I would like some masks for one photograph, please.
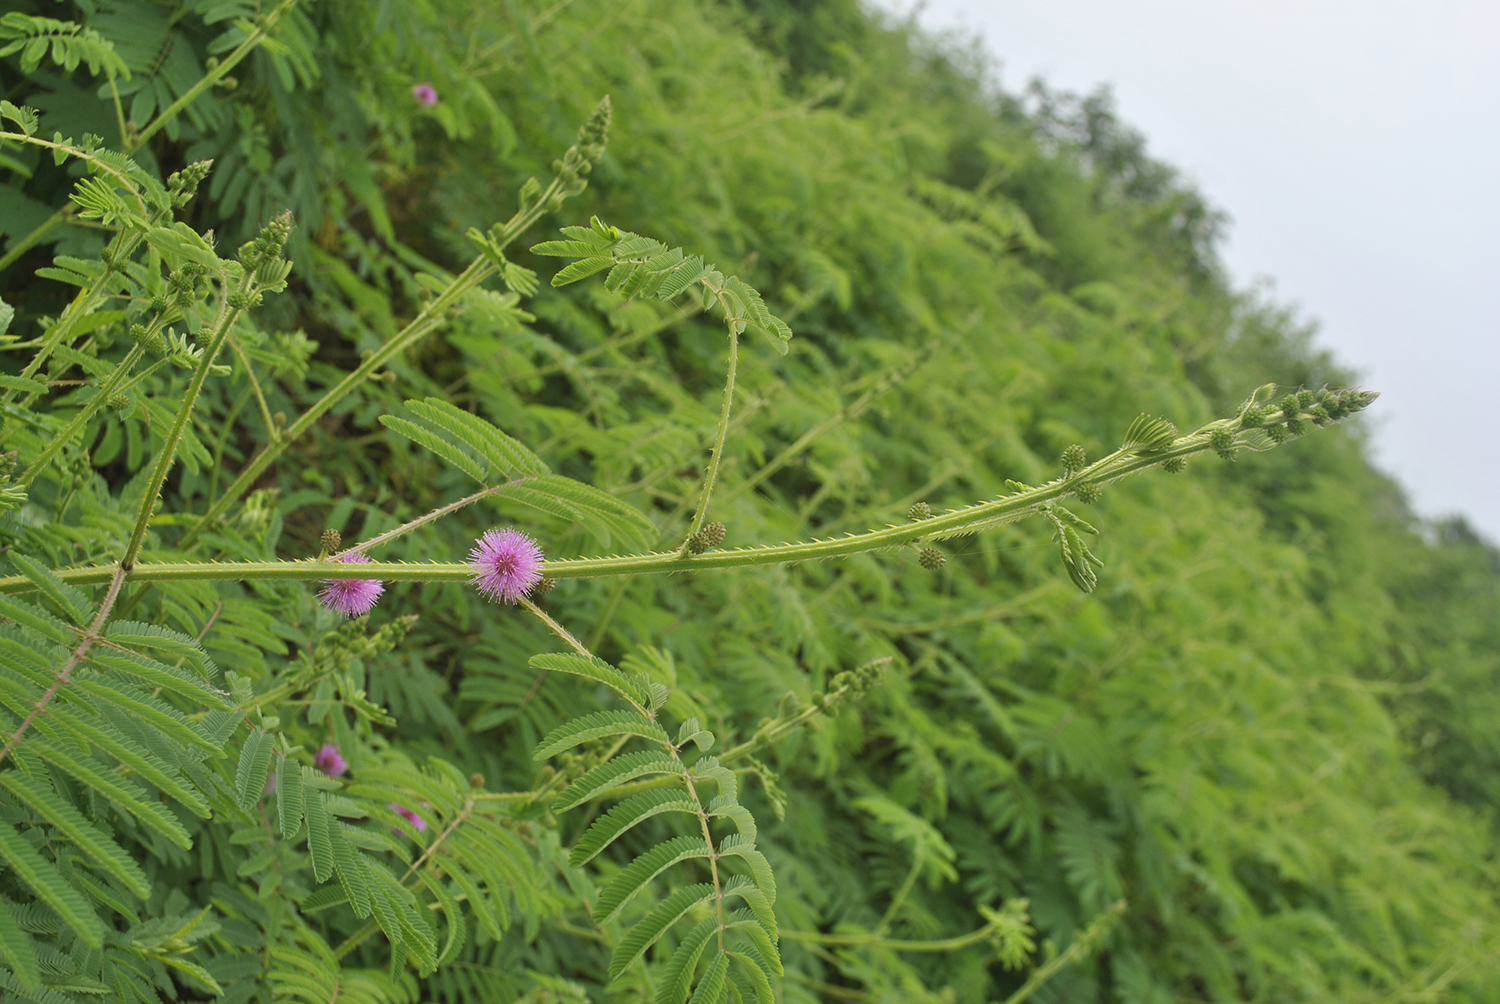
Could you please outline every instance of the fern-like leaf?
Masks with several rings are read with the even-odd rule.
[[[655,751],[643,751],[617,757],[590,770],[564,790],[553,803],[552,810],[560,812],[602,795],[612,789],[637,778],[655,775],[681,775],[685,769],[679,760]]]
[[[682,887],[674,891],[626,934],[612,954],[609,966],[609,979],[616,979],[664,935],[666,931],[696,906],[714,897],[714,887],[706,882]]]
[[[528,664],[534,669],[567,673],[585,678],[605,685],[627,700],[642,707],[651,707],[653,697],[645,678],[628,676],[620,670],[596,656],[586,657],[571,653],[543,653],[531,657]]]
[[[632,712],[602,711],[578,717],[558,727],[544,739],[533,754],[533,760],[540,761],[588,741],[609,736],[632,735],[648,739],[669,747],[670,740],[666,732],[656,722],[646,720]]]
[[[627,831],[647,819],[669,812],[696,814],[699,806],[678,789],[662,789],[641,793],[624,800],[595,820],[570,853],[569,863],[573,867],[578,867],[592,859]]]
[[[653,879],[673,865],[686,860],[709,857],[713,852],[701,837],[680,836],[673,838],[646,851],[618,873],[600,895],[593,907],[593,913],[596,924],[606,923],[617,915],[621,909]]]

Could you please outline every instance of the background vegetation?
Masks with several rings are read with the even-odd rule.
[[[942,510],[1050,478],[1070,442],[1104,454],[1141,410],[1191,426],[1232,410],[1253,386],[1350,383],[1293,313],[1230,285],[1215,251],[1225,221],[1097,97],[997,91],[979,54],[884,21],[850,0],[430,0],[297,3],[256,51],[152,136],[139,133],[225,53],[224,16],[265,13],[232,0],[10,0],[6,9],[72,20],[98,32],[129,71],[8,54],[0,63],[4,95],[42,110],[40,136],[97,134],[159,176],[211,156],[214,170],[180,218],[234,248],[284,208],[294,212],[291,288],[256,313],[263,334],[206,393],[194,429],[202,456],[168,481],[168,511],[202,514],[264,442],[411,318],[431,294],[414,273],[459,268],[474,255],[464,232],[510,216],[521,182],[548,169],[603,93],[615,107],[610,146],[583,193],[521,237],[511,257],[547,277],[558,263],[520,250],[590,216],[688,248],[751,282],[796,331],[789,356],[747,339],[716,507],[731,545],[824,537],[900,521],[918,500]],[[1422,524],[1368,460],[1359,428],[1345,426],[1230,465],[1214,460],[1112,486],[1088,518],[1103,529],[1101,586],[1085,597],[1066,580],[1044,528],[1025,523],[951,541],[940,572],[920,568],[911,549],[784,567],[563,582],[544,605],[597,653],[672,686],[668,712],[709,722],[725,749],[753,735],[762,719],[814,706],[839,672],[889,659],[864,694],[756,752],[740,788],[778,878],[784,1000],[987,1002],[1024,990],[1038,1001],[1492,1001],[1500,998],[1495,840],[1500,563],[1462,521]],[[691,306],[618,300],[583,282],[489,310],[471,308],[328,413],[199,544],[196,557],[314,557],[325,527],[360,541],[471,491],[460,476],[378,423],[409,398],[439,395],[496,423],[553,466],[649,511],[665,546],[682,540],[717,417],[724,362],[722,329]],[[527,662],[557,644],[540,623],[454,584],[393,584],[369,621],[342,630],[300,582],[142,589],[130,615],[198,636],[216,662],[261,682],[299,661],[335,658],[395,722],[358,715],[323,690],[291,722],[309,751],[335,742],[353,773],[436,755],[500,791],[545,783],[531,750],[558,723],[603,706],[603,697]],[[587,820],[538,808],[512,823],[527,841],[502,937],[472,920],[455,964],[421,979],[374,938],[351,948],[345,992],[414,1000],[647,1000],[661,962],[606,979],[617,926],[595,931],[587,908],[598,880],[564,862]],[[290,921],[263,906],[278,888],[250,845],[186,814],[192,853],[117,826],[153,883],[135,920],[211,915],[193,956],[235,1002],[294,993],[267,978],[276,943],[325,953],[363,926],[345,905]],[[145,407],[106,412],[0,528],[6,547],[62,567],[114,560],[159,432]],[[73,292],[35,273],[56,255],[94,257],[107,235],[73,217],[22,246],[65,200],[81,169],[11,147],[0,197],[11,335],[30,340]],[[608,542],[500,501],[401,538],[394,558],[457,560],[492,521],[529,528],[552,558],[608,552]],[[0,992],[47,1002],[92,993],[209,997],[204,981],[159,979]],[[47,408],[64,417],[82,404],[76,373],[55,370]],[[1006,911],[1035,927],[1035,951],[1019,951],[986,911]],[[83,351],[118,360],[129,341],[107,321]],[[46,974],[99,972],[79,946],[43,962]],[[169,401],[187,378],[168,369],[152,377],[151,396]],[[151,544],[172,555],[182,531],[161,523]],[[31,899],[13,876],[0,882],[10,902]]]

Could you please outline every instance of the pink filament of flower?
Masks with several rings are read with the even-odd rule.
[[[542,577],[543,551],[532,537],[510,528],[485,532],[477,541],[471,552],[472,581],[481,594],[494,601],[516,603],[538,584]]]
[[[343,775],[348,769],[348,764],[342,757],[337,747],[331,743],[323,745],[315,757],[315,766],[329,776],[337,778]]]
[[[323,588],[318,594],[319,598],[329,609],[351,618],[365,615],[374,607],[385,588],[382,581],[368,579],[342,579],[338,580],[323,580]],[[334,559],[342,563],[361,564],[371,562],[370,558],[361,552],[347,552]]]
[[[436,89],[431,83],[423,82],[413,85],[411,92],[414,98],[421,104],[428,107],[435,105],[439,97]]]

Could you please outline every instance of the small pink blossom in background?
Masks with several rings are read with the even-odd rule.
[[[471,551],[472,582],[483,595],[494,601],[518,602],[542,579],[543,551],[532,537],[513,529],[487,531],[477,542]]]
[[[424,832],[427,827],[425,820],[413,810],[396,803],[388,803],[387,807],[406,819],[417,832]],[[393,832],[399,835],[406,835],[398,828],[393,828]]]
[[[278,772],[272,771],[268,777],[267,783],[262,793],[268,797],[274,794],[276,790],[278,781]]]
[[[348,770],[348,764],[342,757],[337,747],[330,743],[324,745],[317,754],[314,761],[317,768],[332,777],[340,777]]]
[[[372,609],[384,591],[384,583],[378,580],[360,579],[323,580],[323,588],[318,594],[319,598],[329,609],[351,618],[365,615]],[[372,560],[361,552],[348,552],[334,559],[341,563],[367,563]]]
[[[431,83],[421,82],[412,86],[411,91],[412,96],[422,105],[428,107],[435,105],[439,98],[437,90]]]

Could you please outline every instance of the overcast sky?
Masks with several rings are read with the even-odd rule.
[[[1380,465],[1397,474],[1424,515],[1462,512],[1494,542],[1500,535],[1500,250],[1500,2],[1489,0],[991,0],[884,0],[884,6],[938,28],[964,27],[980,34],[1001,63],[1001,81],[1012,92],[1037,75],[1059,88],[1085,92],[1107,82],[1114,90],[1122,117],[1146,133],[1153,154],[1176,165],[1234,219],[1224,256],[1241,285],[1263,276],[1274,280],[1276,296],[1321,323],[1321,341],[1384,395],[1372,410]]]

